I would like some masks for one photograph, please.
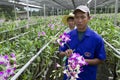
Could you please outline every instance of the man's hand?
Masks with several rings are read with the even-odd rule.
[[[68,58],[73,52],[73,50],[72,49],[67,49],[65,52],[65,54]]]

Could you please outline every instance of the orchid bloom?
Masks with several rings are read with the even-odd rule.
[[[4,59],[2,55],[0,55],[0,65],[3,64],[4,64]]]
[[[70,36],[66,33],[62,33],[64,34],[60,35],[60,37],[62,40],[63,41],[66,43],[69,41],[70,41]]]
[[[57,63],[56,62],[56,66],[57,68],[61,67],[61,65]]]
[[[47,34],[43,31],[41,32],[42,36],[45,36]]]
[[[57,41],[59,45],[63,47],[64,45],[64,43],[60,40],[62,39],[58,39]]]
[[[9,58],[8,55],[4,55],[6,56],[0,56],[1,57],[0,60],[0,64],[8,65],[6,64],[9,62]]]
[[[69,35],[65,33],[62,34],[62,36],[61,34],[59,38],[61,38],[57,40],[58,44],[63,47],[64,45],[65,44],[71,40]]]
[[[51,30],[54,30],[54,26],[56,25],[52,24],[51,26]]]
[[[48,27],[51,27],[52,24],[50,23],[49,22]]]
[[[0,71],[0,80],[7,80],[10,76],[14,75],[14,71],[16,70],[16,65],[15,67],[16,63],[16,57],[14,53],[10,54],[11,57],[7,56],[9,55],[3,55],[5,56],[0,55],[0,65],[4,65],[5,66],[5,70],[4,71]],[[14,62],[14,64],[12,65],[10,64],[10,60],[13,60]]]
[[[50,26],[51,30],[54,30],[54,26],[56,25],[49,23],[48,26],[49,28]]]
[[[68,59],[68,64],[66,68],[63,73],[67,75],[69,79],[70,77],[70,80],[76,80],[78,77],[79,79],[78,74],[82,72],[82,68],[81,67],[85,65],[87,65],[87,63],[86,63],[84,58],[82,57],[84,56],[80,56],[79,53],[73,53]]]
[[[38,32],[38,36],[39,38],[41,33],[39,32]]]
[[[41,36],[45,36],[46,34],[43,30],[42,32],[38,32],[38,38]]]
[[[4,71],[0,71],[0,80],[7,80],[3,77],[4,75]]]
[[[11,59],[16,62],[16,58],[15,53],[11,53],[13,54],[10,54],[12,58]]]

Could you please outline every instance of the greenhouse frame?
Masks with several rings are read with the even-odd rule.
[[[64,64],[63,57],[62,58],[59,54],[59,46],[60,46],[57,41],[60,35],[68,29],[68,25],[65,25],[62,21],[64,16],[69,15],[69,13],[74,12],[74,11],[79,5],[83,5],[87,6],[90,10],[90,20],[88,24],[92,30],[93,30],[102,37],[103,40],[105,45],[106,56],[107,56],[106,60],[99,65],[98,64],[98,69],[97,73],[96,80],[120,80],[120,0],[0,0],[0,80],[63,80],[64,73],[63,75],[63,73],[65,68],[60,67],[65,65]],[[69,80],[73,80],[71,79],[66,79]],[[79,80],[77,79],[72,79],[75,80]]]

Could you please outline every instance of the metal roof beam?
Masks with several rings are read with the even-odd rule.
[[[25,7],[27,6],[27,4],[22,2],[18,2],[12,1],[10,2],[1,0],[0,3],[0,5],[6,5],[13,6],[15,3],[16,6]],[[39,9],[43,7],[39,6],[28,4],[29,7],[34,8],[38,8]]]
[[[65,8],[65,7],[55,2],[53,0],[52,1],[49,1],[49,0],[40,0],[40,1],[39,0],[34,0],[35,2],[37,2],[37,3],[45,2],[45,1],[50,3],[50,2],[56,5],[55,6],[58,6],[62,8]],[[48,7],[50,7],[49,5]],[[40,5],[41,6],[41,4]],[[55,7],[53,6],[53,7]],[[32,0],[31,0],[32,1]]]
[[[51,0],[54,2],[62,6],[66,9],[67,9],[67,7],[61,4],[55,0]]]
[[[109,1],[102,3],[96,6],[97,7],[101,7],[107,5],[105,4],[110,4],[116,1],[112,0],[109,0]]]
[[[74,0],[72,0],[72,2],[75,10],[75,8],[76,8]]]

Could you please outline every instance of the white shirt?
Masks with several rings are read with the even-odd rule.
[[[70,33],[68,32],[73,31],[69,28],[68,28],[63,31],[66,33]],[[78,28],[76,27],[76,25],[74,29]]]

